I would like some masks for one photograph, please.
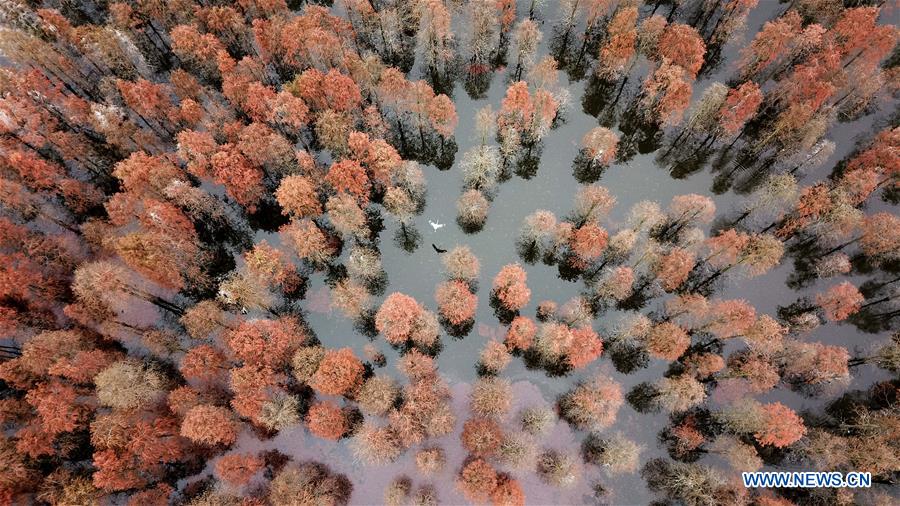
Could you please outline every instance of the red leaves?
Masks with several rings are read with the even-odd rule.
[[[88,392],[77,390],[73,387],[57,381],[42,383],[27,393],[26,399],[35,409],[39,415],[42,428],[51,436],[62,432],[70,432],[81,426],[86,422],[91,410],[87,396]]]
[[[261,364],[275,368],[283,366],[289,362],[293,352],[307,340],[308,336],[295,317],[282,317],[278,320],[252,320],[243,322],[239,327],[228,332],[225,338],[229,348],[236,358],[246,363]]]
[[[246,159],[233,144],[225,144],[211,158],[211,164],[214,178],[217,183],[225,185],[228,194],[251,213],[255,212],[257,204],[263,198],[264,190],[262,185],[263,173]]]
[[[779,448],[788,446],[799,440],[807,432],[803,421],[793,410],[778,402],[766,404],[762,407],[764,414],[764,423],[758,432],[754,433],[756,440],[763,445],[772,445]]]
[[[681,248],[676,247],[660,258],[657,270],[657,276],[663,289],[667,291],[671,291],[675,290],[685,282],[694,266],[695,262],[694,255],[690,252]]]
[[[855,286],[849,282],[843,282],[828,289],[825,293],[821,293],[816,296],[816,303],[824,310],[826,318],[831,321],[841,321],[858,312],[865,298]]]
[[[498,476],[496,471],[491,465],[481,458],[475,458],[466,463],[462,469],[457,480],[457,485],[468,500],[477,503],[482,503],[488,500],[490,496],[497,487],[498,481]]]
[[[608,235],[605,229],[593,223],[588,223],[574,231],[572,238],[571,245],[573,252],[579,257],[584,260],[592,260],[600,256],[606,248]]]
[[[348,111],[357,107],[363,101],[359,88],[352,78],[341,73],[335,69],[330,69],[326,75],[316,69],[308,69],[298,76],[291,84],[291,91],[300,96],[308,106],[317,111],[329,109],[339,112]]]
[[[683,24],[674,23],[668,25],[659,38],[659,53],[665,59],[687,71],[691,79],[695,78],[703,64],[706,48],[703,40],[694,28]]]
[[[453,325],[458,325],[474,319],[476,308],[477,310],[477,296],[470,291],[468,286],[465,282],[453,280],[440,283],[437,287],[435,293],[435,297],[438,307],[439,313]]]
[[[502,268],[500,272],[496,275],[493,281],[493,293],[504,307],[512,312],[520,309],[527,304],[530,299],[531,293],[530,289],[526,285],[527,274],[523,268],[518,264],[508,264]]]
[[[391,294],[384,300],[375,317],[375,324],[378,331],[383,334],[388,342],[394,344],[402,343],[410,338],[421,315],[424,310],[414,298],[398,292]]]
[[[343,348],[336,350],[327,350],[309,384],[319,393],[330,395],[347,395],[357,390],[362,384],[364,369],[362,362],[355,356],[350,348]]]
[[[743,127],[749,119],[755,116],[763,99],[763,95],[758,85],[752,81],[748,81],[735,88],[729,90],[724,103],[719,111],[719,123],[727,135],[736,135]]]
[[[242,486],[248,483],[253,476],[264,466],[264,461],[255,455],[247,453],[237,453],[222,456],[216,463],[215,468],[216,474],[223,480],[232,485],[238,486]]]
[[[321,438],[334,441],[339,440],[349,429],[349,425],[346,417],[340,407],[333,403],[327,401],[313,404],[310,408],[307,417],[307,421],[308,427],[311,433]]]
[[[366,205],[369,199],[370,185],[366,172],[358,162],[346,159],[333,163],[324,179],[338,192],[346,192],[356,198],[360,205]]]

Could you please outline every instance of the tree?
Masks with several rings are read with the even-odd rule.
[[[687,25],[673,23],[666,26],[658,40],[659,54],[662,59],[680,67],[686,71],[690,79],[694,79],[703,65],[706,48],[702,39],[695,28]]]
[[[782,374],[786,381],[801,387],[821,387],[828,383],[849,381],[850,377],[849,368],[849,352],[845,347],[841,346],[824,345],[820,343],[805,343],[797,341],[791,341],[785,347],[779,358],[782,369]]]
[[[474,502],[482,502],[488,500],[497,487],[498,479],[497,473],[491,465],[481,458],[474,458],[465,463],[460,471],[457,481],[457,486],[462,492],[466,498]]]
[[[198,405],[188,411],[185,415],[181,427],[181,434],[194,442],[211,446],[219,445],[230,446],[236,441],[239,429],[238,423],[234,420],[230,411],[226,408],[208,405]]]
[[[656,267],[658,280],[665,291],[672,291],[678,289],[688,278],[695,265],[695,258],[692,253],[684,249],[676,247],[660,258]]]
[[[681,327],[671,322],[662,322],[652,327],[644,338],[647,349],[652,356],[662,359],[672,361],[677,360],[687,349],[690,345],[691,341],[690,335]]]
[[[763,425],[752,435],[761,445],[772,445],[778,448],[782,448],[790,445],[799,440],[806,433],[806,429],[801,418],[792,410],[779,402],[774,402],[762,406],[763,418]]]
[[[332,472],[322,464],[314,462],[307,462],[302,464],[290,463],[282,468],[271,481],[269,500],[277,504],[288,504],[301,501],[313,504],[348,504],[352,486],[346,476]]]
[[[344,193],[340,193],[329,198],[325,205],[326,211],[334,228],[343,236],[347,238],[353,237],[362,238],[366,236],[369,232],[367,221],[365,213],[353,197]]]
[[[827,319],[833,321],[840,321],[845,319],[859,311],[865,298],[855,286],[849,282],[843,282],[843,283],[833,286],[827,291],[816,296],[816,304],[820,306],[824,311]]]
[[[376,416],[385,416],[394,405],[400,394],[400,388],[397,382],[393,378],[386,376],[376,375],[365,381],[356,397],[358,403],[361,411],[365,414]]]
[[[559,402],[560,416],[575,427],[580,429],[601,430],[613,424],[623,401],[620,384],[606,377],[597,375],[579,383],[576,387],[560,397]]]
[[[331,110],[337,112],[346,112],[358,107],[363,100],[358,86],[350,77],[333,68],[326,73],[313,68],[305,71],[297,76],[288,86],[288,90],[301,98],[312,110],[317,111]]]
[[[482,192],[472,189],[463,193],[457,201],[457,221],[465,230],[476,231],[481,229],[486,221],[489,208],[489,202]]]
[[[543,36],[536,22],[531,19],[524,19],[517,24],[514,31],[512,40],[513,44],[516,63],[512,75],[513,81],[520,81],[522,75],[533,63],[537,48]]]
[[[545,451],[538,456],[537,461],[537,472],[540,478],[545,482],[553,486],[561,488],[571,487],[579,480],[581,472],[581,468],[578,462],[571,455],[555,450],[551,449]]]
[[[152,403],[163,394],[166,381],[160,373],[134,360],[129,359],[113,363],[99,373],[94,379],[98,401],[103,405],[119,409],[129,409]]]
[[[350,348],[342,348],[337,350],[328,350],[320,362],[316,371],[309,384],[317,391],[328,395],[348,395],[355,392],[362,384],[364,369],[362,362],[357,359]]]
[[[468,452],[477,457],[487,458],[496,454],[500,447],[503,437],[503,432],[499,425],[493,420],[485,418],[473,418],[465,422],[460,438],[463,446]]]
[[[524,351],[532,347],[534,337],[537,331],[536,325],[530,318],[522,316],[516,316],[511,322],[506,334],[504,342],[510,350],[519,350]]]
[[[195,25],[180,25],[171,29],[172,49],[176,56],[188,66],[201,79],[208,82],[214,81],[220,78],[219,70],[217,66],[218,55],[226,50],[220,40],[210,33],[200,34]]]
[[[573,252],[582,260],[588,261],[598,258],[603,252],[606,247],[608,238],[608,234],[605,229],[592,223],[588,223],[574,230],[571,240],[571,247]]]
[[[502,306],[511,311],[517,311],[526,305],[530,299],[531,292],[526,283],[527,274],[522,267],[517,264],[506,264],[494,278],[492,292],[492,296],[496,297]]]
[[[329,169],[325,179],[334,190],[338,192],[345,192],[355,197],[362,206],[367,205],[370,191],[370,183],[366,174],[363,168],[358,162],[351,160],[341,160],[333,164]]]
[[[748,47],[744,49],[740,66],[743,79],[759,79],[763,72],[779,59],[791,53],[787,50],[789,45],[801,30],[801,17],[796,11],[792,10],[776,20],[766,22]]]
[[[307,415],[307,424],[311,433],[324,439],[336,441],[340,439],[348,431],[349,427],[345,413],[335,404],[328,401],[315,403],[311,406]]]
[[[375,324],[378,331],[384,335],[386,340],[392,344],[400,344],[410,339],[421,319],[424,310],[414,298],[398,292],[389,295],[384,301],[375,316]]]
[[[638,469],[639,457],[645,447],[625,438],[621,433],[615,434],[612,438],[602,439],[595,433],[591,433],[585,440],[582,447],[586,462],[605,467],[611,475],[617,475],[623,473],[632,473]]]
[[[763,95],[758,85],[752,81],[746,81],[736,88],[730,89],[719,112],[719,125],[726,135],[734,135],[741,131],[748,120],[755,116],[763,99]]]
[[[664,59],[649,78],[644,81],[641,96],[641,105],[645,110],[647,120],[660,125],[676,125],[681,121],[683,113],[688,107],[692,93],[692,88],[690,84],[690,74],[682,67],[671,63],[668,59]]]
[[[219,184],[223,184],[231,197],[250,213],[255,212],[258,204],[263,199],[264,189],[262,185],[263,175],[262,171],[252,165],[246,157],[242,154],[235,145],[228,143],[222,146],[210,159],[214,180]]]
[[[493,190],[497,183],[501,168],[500,154],[496,147],[492,146],[482,145],[473,148],[464,154],[460,164],[463,174],[463,182],[466,187],[473,190],[486,191]]]
[[[617,146],[619,139],[617,135],[608,129],[603,127],[595,127],[585,134],[581,141],[582,149],[589,160],[591,164],[595,164],[601,166],[605,166],[615,159],[617,150]]]
[[[227,359],[223,353],[213,346],[202,344],[190,349],[182,359],[179,369],[183,376],[188,379],[196,379],[202,381],[214,381],[223,376],[223,371],[227,371]]]
[[[438,311],[451,325],[460,325],[466,322],[474,319],[476,308],[477,310],[477,296],[470,292],[468,285],[464,282],[460,281],[447,281],[439,284],[436,288],[435,297],[438,307]]]
[[[609,81],[616,81],[628,73],[634,60],[638,35],[636,27],[636,22],[638,18],[638,8],[623,6],[617,10],[607,27],[607,41],[600,47],[596,72],[598,76]]]
[[[284,242],[290,247],[297,256],[309,262],[314,266],[321,267],[328,263],[336,253],[334,242],[310,219],[306,218],[301,220],[293,221],[279,230],[280,235],[284,238]]]
[[[442,256],[442,262],[446,275],[453,280],[459,280],[471,283],[478,279],[480,271],[480,263],[477,257],[471,251],[468,246],[455,246]]]
[[[215,464],[215,471],[219,478],[227,482],[232,485],[239,486],[246,485],[252,478],[264,465],[264,461],[256,455],[248,453],[234,453],[222,456]]]

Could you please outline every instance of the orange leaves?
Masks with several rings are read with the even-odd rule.
[[[311,386],[318,392],[329,395],[347,395],[357,390],[362,384],[364,369],[362,362],[355,356],[350,348],[343,348],[336,350],[330,350],[326,352],[310,382]]]
[[[331,69],[325,74],[316,69],[308,69],[298,76],[290,85],[290,90],[303,99],[305,103],[314,110],[319,111],[328,109],[339,112],[349,111],[359,106],[362,101],[362,97],[359,88],[352,78],[343,74],[336,69]]]
[[[762,407],[764,414],[764,423],[758,432],[754,433],[756,440],[763,445],[772,445],[779,448],[788,446],[799,440],[807,432],[803,421],[793,410],[778,402],[766,404]]]
[[[865,298],[855,286],[849,282],[844,282],[829,288],[826,292],[816,295],[816,303],[824,310],[826,317],[831,321],[841,321],[858,312]]]
[[[514,311],[518,310],[527,304],[530,299],[531,293],[530,289],[526,285],[527,274],[523,268],[518,264],[506,264],[495,277],[493,281],[493,293],[504,307],[509,310]]]
[[[325,401],[313,404],[310,408],[307,417],[307,424],[311,433],[324,439],[335,441],[339,440],[349,429],[349,425],[346,417],[340,407],[333,403]]]
[[[440,314],[445,318],[453,325],[458,325],[474,319],[475,313],[477,306],[477,296],[470,291],[468,286],[465,282],[459,281],[446,281],[438,285],[435,292],[435,297]]]

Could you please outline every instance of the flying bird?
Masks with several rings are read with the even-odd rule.
[[[446,251],[448,250],[439,248],[433,243],[432,242],[432,246],[434,250],[438,253],[443,253],[448,252]]]
[[[441,223],[429,220],[429,223],[433,228],[436,231],[441,228],[445,226],[445,224],[441,224]]]

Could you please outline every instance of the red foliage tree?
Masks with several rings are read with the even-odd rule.
[[[524,351],[528,349],[533,345],[534,337],[537,331],[537,328],[533,320],[524,316],[517,316],[512,321],[506,333],[504,342],[510,350],[519,350]]]
[[[221,145],[219,151],[213,154],[210,161],[214,177],[216,182],[225,186],[228,194],[251,213],[255,212],[257,206],[264,195],[264,189],[262,185],[263,173],[257,168],[250,164],[249,160],[232,144]]]
[[[470,453],[478,457],[489,457],[495,454],[499,449],[503,440],[503,433],[501,428],[494,420],[483,418],[473,418],[465,422],[460,438],[463,446]]]
[[[608,238],[608,234],[605,229],[593,223],[587,223],[575,230],[572,236],[571,243],[572,250],[580,259],[587,260],[592,260],[600,256],[603,252],[607,245]]]
[[[661,124],[675,125],[681,121],[683,114],[690,102],[692,89],[689,79],[690,75],[681,67],[666,60],[644,82],[642,90],[642,105],[645,109],[648,120]]]
[[[753,117],[758,110],[763,98],[763,95],[758,85],[752,81],[748,81],[735,88],[729,90],[724,103],[719,111],[719,124],[723,131],[728,135],[735,135],[743,128],[747,121]]]
[[[660,359],[672,361],[678,359],[687,349],[690,345],[691,339],[685,330],[676,324],[669,322],[663,322],[652,327],[645,337],[646,346],[649,353],[653,356]]]
[[[348,395],[355,391],[362,385],[364,370],[362,362],[355,356],[350,348],[343,348],[336,350],[327,350],[310,382],[311,386],[318,392],[329,395]]]
[[[393,344],[401,344],[410,338],[424,310],[414,298],[398,292],[389,295],[384,301],[375,316],[376,329],[385,336],[386,340]]]
[[[569,348],[566,353],[566,360],[569,365],[575,369],[582,369],[601,356],[603,349],[603,344],[598,334],[589,327],[580,327],[572,330]]]
[[[357,161],[344,159],[334,163],[329,169],[325,179],[336,192],[346,192],[354,196],[361,205],[366,205],[369,199],[370,183],[365,170]]]
[[[676,247],[660,258],[657,270],[657,276],[663,289],[667,291],[671,291],[675,290],[683,284],[687,279],[695,264],[695,258],[692,253],[684,249]]]
[[[458,325],[474,319],[476,308],[477,310],[477,296],[470,291],[468,285],[464,282],[456,280],[439,283],[435,292],[435,297],[438,307],[439,313],[453,325]]]
[[[295,317],[289,316],[274,320],[249,320],[241,323],[237,328],[228,331],[224,337],[229,348],[236,358],[246,363],[260,363],[275,368],[287,365],[297,348],[306,342],[308,335],[300,325],[299,320]]]
[[[264,461],[255,455],[248,453],[235,453],[222,456],[215,464],[215,470],[218,477],[232,485],[239,486],[246,485],[250,480],[264,465]]]
[[[46,383],[42,383],[28,392],[26,399],[35,409],[40,418],[40,423],[43,430],[51,435],[73,431],[85,424],[92,410],[86,392],[56,381]]]
[[[865,299],[858,289],[850,282],[844,282],[829,288],[826,292],[816,295],[816,303],[824,310],[826,318],[832,321],[839,321],[843,320],[859,311]]]
[[[497,486],[491,494],[490,499],[494,506],[525,506],[525,495],[518,481],[505,473],[498,476]]]
[[[743,50],[740,64],[742,76],[746,78],[755,78],[781,57],[789,53],[788,48],[790,44],[802,29],[802,20],[796,10],[791,10],[776,20],[766,22],[748,47]]]
[[[214,381],[223,376],[224,372],[228,370],[227,363],[227,359],[223,353],[215,347],[205,344],[201,344],[190,349],[183,357],[179,369],[183,376],[188,379],[194,379],[202,381]]]
[[[339,440],[349,429],[349,425],[345,414],[340,407],[333,403],[327,401],[315,403],[311,406],[307,415],[307,424],[311,433],[324,439],[335,441]]]
[[[290,86],[290,90],[301,97],[307,105],[314,110],[319,111],[329,109],[339,112],[348,111],[357,107],[363,101],[359,88],[352,78],[341,73],[336,69],[330,69],[326,75],[316,69],[309,69],[300,74]]]
[[[690,26],[677,23],[670,23],[665,29],[659,39],[659,52],[661,57],[668,60],[673,64],[677,65],[684,69],[693,80],[696,76],[703,64],[706,47],[697,30]]]
[[[531,293],[530,289],[526,285],[527,274],[523,268],[518,264],[506,264],[495,277],[493,281],[493,290],[492,294],[496,297],[503,307],[511,311],[517,311],[527,304],[530,299]]]
[[[779,448],[788,446],[799,440],[807,432],[803,421],[793,410],[778,402],[763,405],[764,420],[763,426],[754,434],[754,438],[762,445],[772,445]]]
[[[480,458],[475,458],[465,463],[459,474],[457,481],[457,485],[468,500],[478,503],[482,503],[488,500],[498,484],[498,475],[494,468],[484,460]]]
[[[608,38],[606,42],[600,49],[598,57],[597,75],[609,80],[616,80],[625,73],[635,55],[637,38],[636,22],[638,18],[638,12],[637,7],[623,7],[617,9],[607,28]]]

